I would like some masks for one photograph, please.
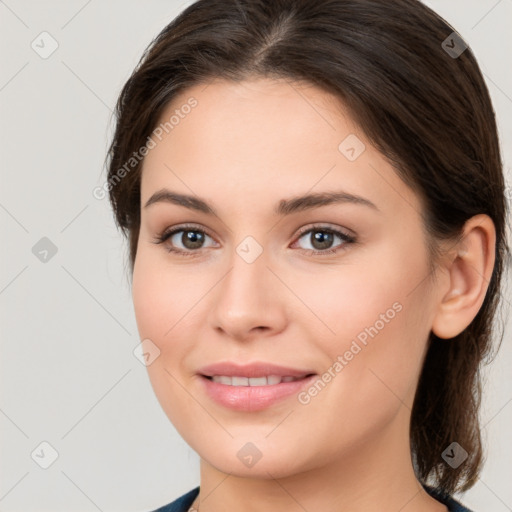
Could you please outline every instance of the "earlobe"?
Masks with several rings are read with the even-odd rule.
[[[448,273],[447,285],[440,293],[440,299],[437,305],[432,327],[434,334],[440,338],[449,339],[458,335],[473,321],[484,301],[492,274],[495,261],[495,249],[496,237],[494,224],[490,216],[479,214],[468,220],[465,225],[462,241],[450,253],[454,252],[455,256],[451,258],[445,269]]]

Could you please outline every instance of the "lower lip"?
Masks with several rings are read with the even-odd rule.
[[[233,410],[253,412],[262,410],[292,395],[296,394],[309,385],[317,376],[313,375],[300,380],[289,382],[282,382],[276,385],[258,386],[231,386],[215,382],[201,375],[200,380],[204,383],[206,393],[217,403]]]

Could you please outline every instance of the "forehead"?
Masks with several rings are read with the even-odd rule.
[[[416,196],[399,178],[389,162],[373,147],[337,97],[309,84],[299,84],[284,80],[259,79],[237,83],[218,80],[193,86],[180,93],[164,110],[159,121],[160,135],[154,138],[156,145],[144,159],[141,187],[142,204],[157,190],[163,187],[212,198],[212,202],[225,201],[227,197],[262,202],[262,198],[272,199],[272,204],[284,197],[303,194],[307,191],[342,190],[367,197],[372,201],[395,215],[419,206]]]

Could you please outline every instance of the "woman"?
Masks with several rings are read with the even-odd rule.
[[[469,489],[478,478],[483,458],[478,412],[480,396],[478,368],[491,347],[501,279],[506,255],[504,182],[495,119],[487,88],[470,48],[438,15],[416,0],[199,0],[188,7],[156,37],[122,91],[117,106],[117,126],[109,154],[108,189],[116,220],[129,240],[133,298],[139,334],[148,353],[148,373],[157,398],[173,425],[201,458],[200,485],[158,511],[298,510],[435,512],[467,510],[451,494]]]

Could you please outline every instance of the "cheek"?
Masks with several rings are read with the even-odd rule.
[[[330,334],[334,344],[339,335],[351,337],[378,321],[381,316],[398,302],[408,309],[407,315],[413,313],[417,305],[414,301],[425,291],[420,285],[428,274],[428,260],[420,224],[409,220],[398,228],[374,235],[371,241],[350,250],[339,259],[341,263],[315,271],[316,276],[306,271],[299,279],[291,273],[287,278],[294,283],[294,290],[316,316],[320,333]]]
[[[415,384],[419,373],[429,330],[430,311],[427,291],[427,261],[420,243],[416,250],[401,248],[398,240],[382,246],[380,251],[372,254],[371,260],[355,262],[332,273],[327,279],[321,280],[325,284],[319,287],[318,280],[307,280],[307,288],[296,289],[298,295],[308,297],[308,305],[318,318],[311,317],[311,325],[315,324],[317,343],[326,355],[326,369],[342,357],[342,370],[338,364],[336,375],[343,376],[335,379],[341,393],[352,393],[357,389],[358,401],[365,402],[367,407],[379,407],[379,401],[386,393],[392,401],[395,394],[403,398]],[[316,337],[311,333],[311,339]]]
[[[169,276],[155,256],[155,251],[145,247],[143,242],[139,238],[139,246],[134,266],[132,284],[132,298],[140,337],[150,337],[161,338],[170,327],[173,316],[172,304],[176,297],[175,287],[171,287]]]
[[[163,291],[160,284],[156,278],[155,273],[148,271],[148,267],[144,263],[143,255],[137,255],[137,259],[134,268],[132,284],[132,296],[137,325],[141,339],[149,338],[155,341],[159,338],[164,331],[164,324],[161,312],[165,310],[166,304],[162,304],[162,297]]]
[[[195,276],[188,265],[167,264],[165,258],[156,251],[147,251],[141,250],[135,261],[132,284],[132,297],[139,334],[141,339],[149,338],[156,344],[163,356],[172,355],[166,362],[179,361],[182,351],[189,345],[185,343],[180,343],[178,337],[183,337],[183,333],[190,332],[198,325],[202,325],[203,318],[196,318],[201,312],[202,302],[212,285],[203,273],[197,272]]]
[[[410,297],[406,296],[410,290],[401,278],[389,266],[384,273],[380,265],[373,269],[364,264],[336,269],[329,275],[321,279],[305,277],[301,280],[296,279],[294,283],[294,291],[298,297],[302,298],[310,312],[307,313],[308,323],[317,326],[317,333],[334,349],[341,347],[348,341],[357,337],[363,342],[368,336],[369,328],[374,334],[377,328],[379,338],[388,330],[390,325],[400,323],[400,317],[405,309],[410,309]]]
[[[148,338],[157,345],[161,352],[165,350],[166,345],[163,341],[170,338],[172,331],[168,332],[176,322],[176,303],[181,300],[176,291],[178,284],[170,279],[169,273],[160,268],[151,253],[142,247],[137,254],[134,267],[132,283],[132,298],[140,340]]]
[[[358,296],[352,298],[359,301],[360,309],[354,309],[354,314],[345,316],[339,313],[338,318],[332,317],[331,324],[337,336],[327,335],[316,339],[326,357],[321,379],[328,383],[324,386],[319,384],[317,390],[309,388],[309,396],[301,396],[301,403],[310,403],[304,407],[310,417],[316,417],[318,422],[326,425],[326,436],[355,442],[358,437],[366,438],[390,423],[404,406],[408,409],[412,409],[416,381],[421,367],[424,343],[417,327],[412,326],[407,318],[417,305],[403,299],[391,303],[386,294],[377,295],[369,302]],[[333,411],[344,420],[328,427]]]
[[[190,397],[179,383],[181,371],[180,367],[186,355],[188,344],[180,342],[177,336],[188,329],[189,316],[187,312],[196,301],[188,298],[190,286],[186,286],[186,279],[170,269],[165,271],[152,255],[141,250],[138,254],[135,262],[132,283],[132,297],[140,340],[149,339],[159,348],[160,354],[147,368],[148,375],[156,397],[172,423],[179,426],[191,415],[199,414],[197,410],[187,412],[191,405]]]

